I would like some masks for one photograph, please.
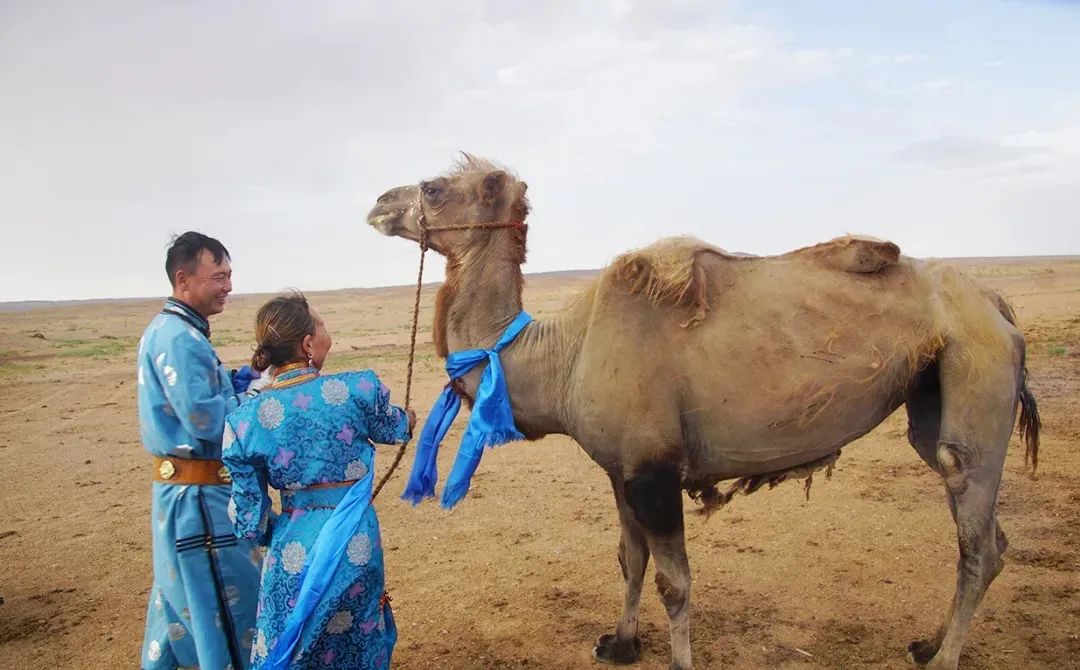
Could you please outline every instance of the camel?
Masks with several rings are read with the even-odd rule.
[[[870,431],[903,404],[909,417],[908,440],[922,460],[941,476],[957,530],[960,558],[955,596],[937,633],[908,645],[909,660],[936,670],[956,668],[974,612],[1002,566],[1007,540],[996,519],[997,494],[1019,404],[1021,433],[1034,469],[1038,454],[1039,411],[1026,383],[1025,344],[1010,307],[996,293],[949,266],[904,257],[893,243],[851,236],[779,256],[761,257],[730,254],[692,238],[669,239],[619,257],[558,315],[532,322],[501,355],[517,428],[530,440],[556,433],[571,436],[610,477],[621,528],[618,556],[624,582],[624,603],[614,633],[601,636],[592,652],[598,661],[626,665],[640,658],[637,615],[647,561],[655,560],[655,584],[670,621],[671,669],[692,669],[689,629],[691,575],[684,540],[683,491],[711,512],[738,495],[794,477],[810,479],[816,469],[831,468],[842,447]],[[366,221],[381,233],[424,244],[446,258],[446,279],[438,293],[432,334],[438,354],[492,346],[521,309],[528,212],[527,184],[499,165],[467,155],[447,174],[381,194]],[[476,396],[482,365],[453,383],[468,403]],[[718,483],[735,480],[722,492]]]

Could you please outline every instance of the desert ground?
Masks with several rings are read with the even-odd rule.
[[[0,314],[0,468],[4,514],[0,519],[0,668],[137,668],[150,574],[150,463],[137,438],[134,352],[143,327],[161,307],[155,299],[43,306]],[[905,644],[936,629],[955,590],[956,539],[940,481],[906,444],[906,415],[902,408],[875,431],[845,449],[831,480],[817,476],[808,501],[797,481],[740,498],[708,519],[687,512],[687,539],[693,573],[692,638],[698,668],[905,668]],[[451,513],[431,503],[415,509],[398,499],[412,454],[376,502],[387,552],[387,579],[401,633],[393,667],[403,669],[590,668],[590,648],[599,634],[613,630],[620,609],[622,581],[616,556],[618,524],[607,478],[568,437],[551,437],[538,442],[506,445],[486,454],[469,497]],[[1024,467],[1023,449],[1014,435],[1001,493],[1000,519],[1011,543],[1004,571],[991,588],[972,627],[961,668],[1080,668],[1080,257],[955,260],[1011,300],[1027,340],[1030,381],[1044,418],[1042,459],[1035,478]],[[410,287],[311,294],[335,337],[330,370],[375,368],[403,400],[412,291]],[[254,313],[265,296],[239,296],[213,321],[213,339],[225,363],[238,368],[250,355]],[[413,400],[422,421],[445,380],[430,339],[434,285],[425,289]],[[667,619],[652,586],[651,566],[642,608],[643,670],[668,668]],[[588,280],[571,274],[530,278],[525,305],[535,317],[555,311]],[[460,416],[443,452],[440,472],[447,472],[465,418]],[[394,455],[389,447],[378,456],[384,469]]]

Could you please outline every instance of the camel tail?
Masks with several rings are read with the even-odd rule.
[[[1033,475],[1037,469],[1040,439],[1041,420],[1036,400],[1027,383],[1027,370],[1025,366],[1022,371],[1020,390],[1020,399],[1021,409],[1019,423],[1019,434],[1025,445],[1025,466],[1030,463]]]
[[[1025,466],[1030,465],[1033,476],[1037,468],[1040,441],[1041,419],[1036,400],[1028,385],[1028,371],[1022,357],[1019,391],[1020,414],[1019,423],[1019,435],[1025,446]],[[1013,326],[1017,327],[1015,313],[1006,300],[994,291],[986,288],[987,296],[996,306],[1003,317]]]

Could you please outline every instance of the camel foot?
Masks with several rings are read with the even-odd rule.
[[[957,670],[958,666],[958,660],[949,661],[936,657],[926,665],[926,670]]]
[[[603,634],[593,649],[593,657],[598,661],[609,664],[618,665],[627,665],[637,662],[641,655],[641,640],[636,636],[630,640],[618,640],[614,634]]]
[[[909,644],[907,648],[907,655],[909,662],[920,667],[926,666],[937,653],[941,643],[928,639],[926,640],[918,640]]]

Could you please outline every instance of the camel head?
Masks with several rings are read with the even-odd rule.
[[[471,251],[488,248],[497,240],[509,238],[520,251],[520,262],[524,261],[525,221],[529,208],[526,196],[527,184],[505,170],[485,160],[465,154],[462,159],[449,173],[417,184],[392,188],[381,195],[367,217],[368,223],[383,234],[405,238],[419,243],[426,230],[428,246],[448,258],[462,258]]]

